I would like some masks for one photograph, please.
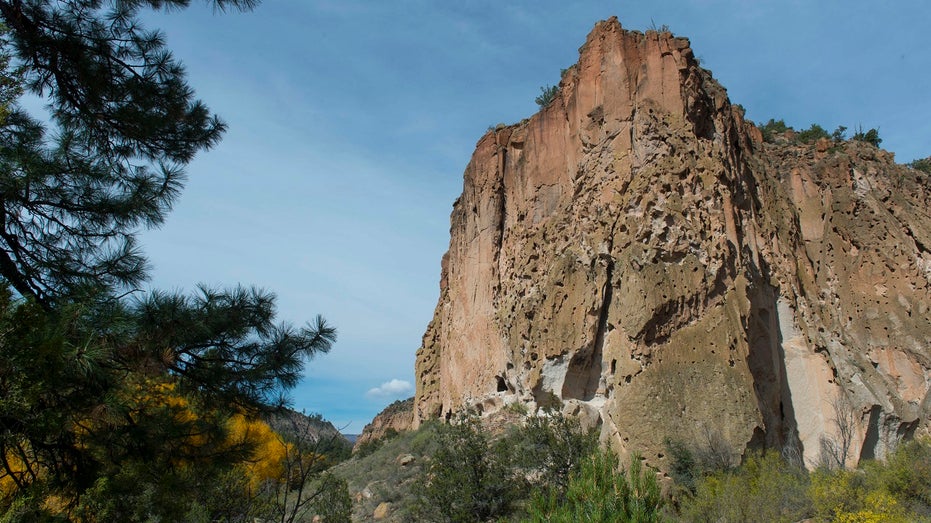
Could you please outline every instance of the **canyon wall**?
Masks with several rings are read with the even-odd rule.
[[[665,32],[626,32],[614,18],[598,23],[581,49],[579,62],[564,73],[556,99],[527,121],[489,131],[479,142],[465,173],[463,191],[452,210],[450,248],[442,261],[439,302],[417,355],[414,424],[471,407],[485,414],[517,401],[533,408],[558,408],[600,428],[602,438],[622,453],[638,450],[651,462],[663,467],[665,437],[694,442],[714,436],[739,455],[747,448],[796,449],[811,466],[822,456],[821,447],[849,443],[848,465],[864,457],[881,457],[896,442],[928,428],[931,359],[931,179],[924,173],[895,164],[891,154],[863,142],[767,143],[694,56],[688,40]]]

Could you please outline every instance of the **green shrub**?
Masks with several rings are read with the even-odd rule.
[[[598,446],[596,432],[582,430],[578,420],[554,412],[544,416],[529,416],[523,425],[496,436],[484,429],[476,417],[461,418],[452,424],[437,426],[435,441],[436,449],[432,456],[424,487],[419,494],[419,519],[438,521],[484,521],[497,518],[517,517],[533,495],[561,502],[565,497],[572,474],[576,474]]]
[[[846,135],[847,127],[843,126],[839,126],[831,133],[817,123],[812,123],[810,127],[797,133],[794,140],[801,143],[812,143],[820,139],[826,138],[831,139],[836,142],[841,142],[846,140]],[[781,135],[793,129],[782,120],[771,119],[761,126],[760,129],[765,142],[773,143],[777,135]],[[861,132],[853,138],[864,141],[871,141],[866,138],[866,133]],[[874,135],[870,135],[870,139],[879,139],[874,130]],[[873,144],[878,145],[878,142]]]
[[[728,471],[685,477],[694,479],[695,490],[682,499],[677,516],[682,521],[794,522],[808,518],[821,522],[931,522],[931,445],[922,441],[905,443],[884,461],[865,461],[858,470],[824,467],[809,473],[797,463],[790,463],[775,452],[749,455],[742,466]],[[687,459],[673,457],[673,477],[680,482],[675,473],[675,463],[690,463]],[[684,467],[693,472],[697,467]]]
[[[653,522],[661,520],[664,503],[655,472],[643,468],[639,456],[633,455],[627,472],[618,472],[618,459],[611,451],[600,450],[583,462],[581,468],[570,476],[565,496],[561,498],[552,492],[548,494],[538,493],[531,499],[528,521],[537,522]]]
[[[867,475],[860,470],[830,469],[818,469],[811,475],[811,484],[808,494],[813,503],[814,516],[820,521],[859,522],[886,522],[890,523],[907,521],[899,503],[883,489],[872,489],[868,487]]]
[[[770,119],[769,121],[760,127],[764,142],[772,143],[775,139],[775,135],[784,133],[792,128],[786,125],[783,119],[778,120]]]
[[[896,499],[900,506],[914,516],[920,516],[931,520],[931,445],[922,441],[912,441],[903,444],[890,455],[885,463],[877,461],[866,462],[863,468],[869,490],[884,490]]]
[[[559,91],[559,86],[545,86],[540,88],[541,92],[541,95],[537,96],[535,101],[539,107],[544,108],[554,101]]]
[[[866,461],[858,470],[839,470],[819,469],[812,473],[808,495],[812,501],[814,515],[821,520],[848,522],[872,521],[895,522],[931,521],[931,445],[922,441],[912,441],[901,446],[884,461]]]
[[[329,473],[325,472],[314,487],[316,495],[313,499],[311,505],[312,512],[328,523],[349,523],[351,519],[352,502],[346,481]]]
[[[414,514],[423,485],[427,482],[427,470],[433,454],[438,450],[439,440],[437,434],[442,423],[434,419],[423,423],[417,430],[401,432],[397,436],[386,441],[370,455],[361,456],[357,453],[331,470],[333,474],[347,481],[350,493],[357,494],[367,489],[372,497],[364,496],[352,505],[353,518],[357,520],[369,520],[375,508],[382,502],[392,502],[391,517],[396,521],[418,521],[422,519]],[[410,454],[415,460],[404,466],[400,466],[398,458]]]
[[[831,137],[825,129],[814,122],[808,129],[799,132],[797,136],[798,140],[804,143],[811,143],[823,138],[827,138]]]
[[[127,462],[119,472],[112,476],[100,476],[93,486],[84,492],[75,510],[78,521],[113,521],[128,522],[212,520],[234,521],[243,520],[254,515],[259,503],[249,495],[248,478],[234,471],[219,469],[185,467],[169,472],[155,470],[141,462]]]
[[[667,438],[664,443],[669,457],[670,466],[669,475],[678,486],[683,488],[689,492],[694,493],[696,486],[696,482],[702,475],[701,467],[697,461],[693,453],[686,444],[680,441]]]
[[[907,165],[911,166],[910,167],[928,174],[931,174],[931,157],[922,159],[916,160]]]
[[[836,142],[840,142],[846,140],[846,135],[847,127],[841,125],[836,128],[831,135],[831,138]]]
[[[439,448],[432,458],[427,481],[419,496],[419,519],[424,520],[448,522],[463,522],[486,521],[506,516],[511,513],[525,483],[516,473],[509,454],[501,441],[493,442],[481,427],[477,419],[469,417],[439,428],[438,437]]]
[[[736,469],[701,477],[696,480],[694,495],[685,497],[682,502],[680,516],[683,521],[737,521],[750,523],[757,522],[794,522],[804,519],[812,510],[807,496],[808,478],[807,472],[802,468],[788,463],[777,453],[771,451],[763,454],[751,454],[742,466]]]
[[[869,143],[878,148],[882,141],[882,140],[879,136],[878,128],[872,128],[864,132],[861,125],[851,139],[858,141]]]
[[[524,475],[533,478],[532,484],[537,488],[554,491],[560,496],[568,486],[570,474],[578,470],[585,459],[598,449],[597,435],[596,431],[583,431],[577,418],[570,418],[557,414],[545,416],[532,416],[527,418],[525,425],[510,435],[505,442],[520,468],[524,469]]]
[[[52,514],[43,506],[46,495],[38,495],[28,494],[15,497],[11,503],[0,508],[0,523],[67,523],[68,519],[65,516]]]

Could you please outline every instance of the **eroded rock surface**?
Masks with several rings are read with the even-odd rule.
[[[413,407],[414,397],[401,401],[395,401],[378,414],[371,422],[364,427],[363,431],[356,440],[353,451],[355,451],[365,445],[383,438],[393,432],[398,433],[410,430],[413,423]]]
[[[555,405],[600,424],[603,438],[621,452],[637,450],[662,467],[664,438],[695,439],[710,426],[739,453],[748,447],[795,448],[812,464],[818,459],[821,440],[838,438],[838,409],[852,414],[854,429],[849,464],[862,457],[881,457],[892,444],[928,427],[931,342],[931,180],[927,174],[895,164],[891,155],[865,143],[768,144],[728,99],[726,92],[695,59],[688,41],[668,33],[624,31],[614,18],[598,23],[581,49],[579,63],[564,73],[556,100],[525,122],[483,135],[465,172],[463,193],[452,209],[450,251],[443,257],[439,304],[417,356],[414,424],[471,406],[488,413],[514,401],[533,407]]]

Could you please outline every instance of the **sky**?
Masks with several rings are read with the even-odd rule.
[[[414,356],[438,300],[441,257],[449,245],[449,213],[462,188],[462,175],[477,141],[491,125],[516,122],[533,114],[541,86],[559,83],[560,70],[574,64],[586,36],[597,21],[616,15],[626,29],[644,30],[664,25],[691,40],[693,51],[754,122],[781,118],[798,129],[817,122],[830,131],[840,125],[879,129],[883,144],[902,163],[931,155],[931,59],[926,39],[931,3],[922,0],[872,1],[768,1],[764,0],[588,1],[267,0],[251,12],[216,12],[200,1],[188,9],[145,14],[146,26],[164,31],[169,49],[184,63],[196,95],[229,124],[222,144],[198,156],[188,167],[186,188],[163,227],[142,233],[141,240],[153,266],[151,288],[193,290],[199,282],[212,286],[255,285],[277,293],[279,320],[299,326],[320,314],[339,330],[333,350],[308,362],[303,382],[291,392],[294,408],[322,414],[345,433],[356,434],[387,404],[414,394]]]

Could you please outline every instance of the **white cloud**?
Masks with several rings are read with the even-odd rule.
[[[399,398],[409,396],[413,391],[413,387],[411,383],[407,381],[397,379],[393,379],[382,384],[381,386],[370,389],[366,394],[367,397],[372,398],[384,398],[395,397]]]

